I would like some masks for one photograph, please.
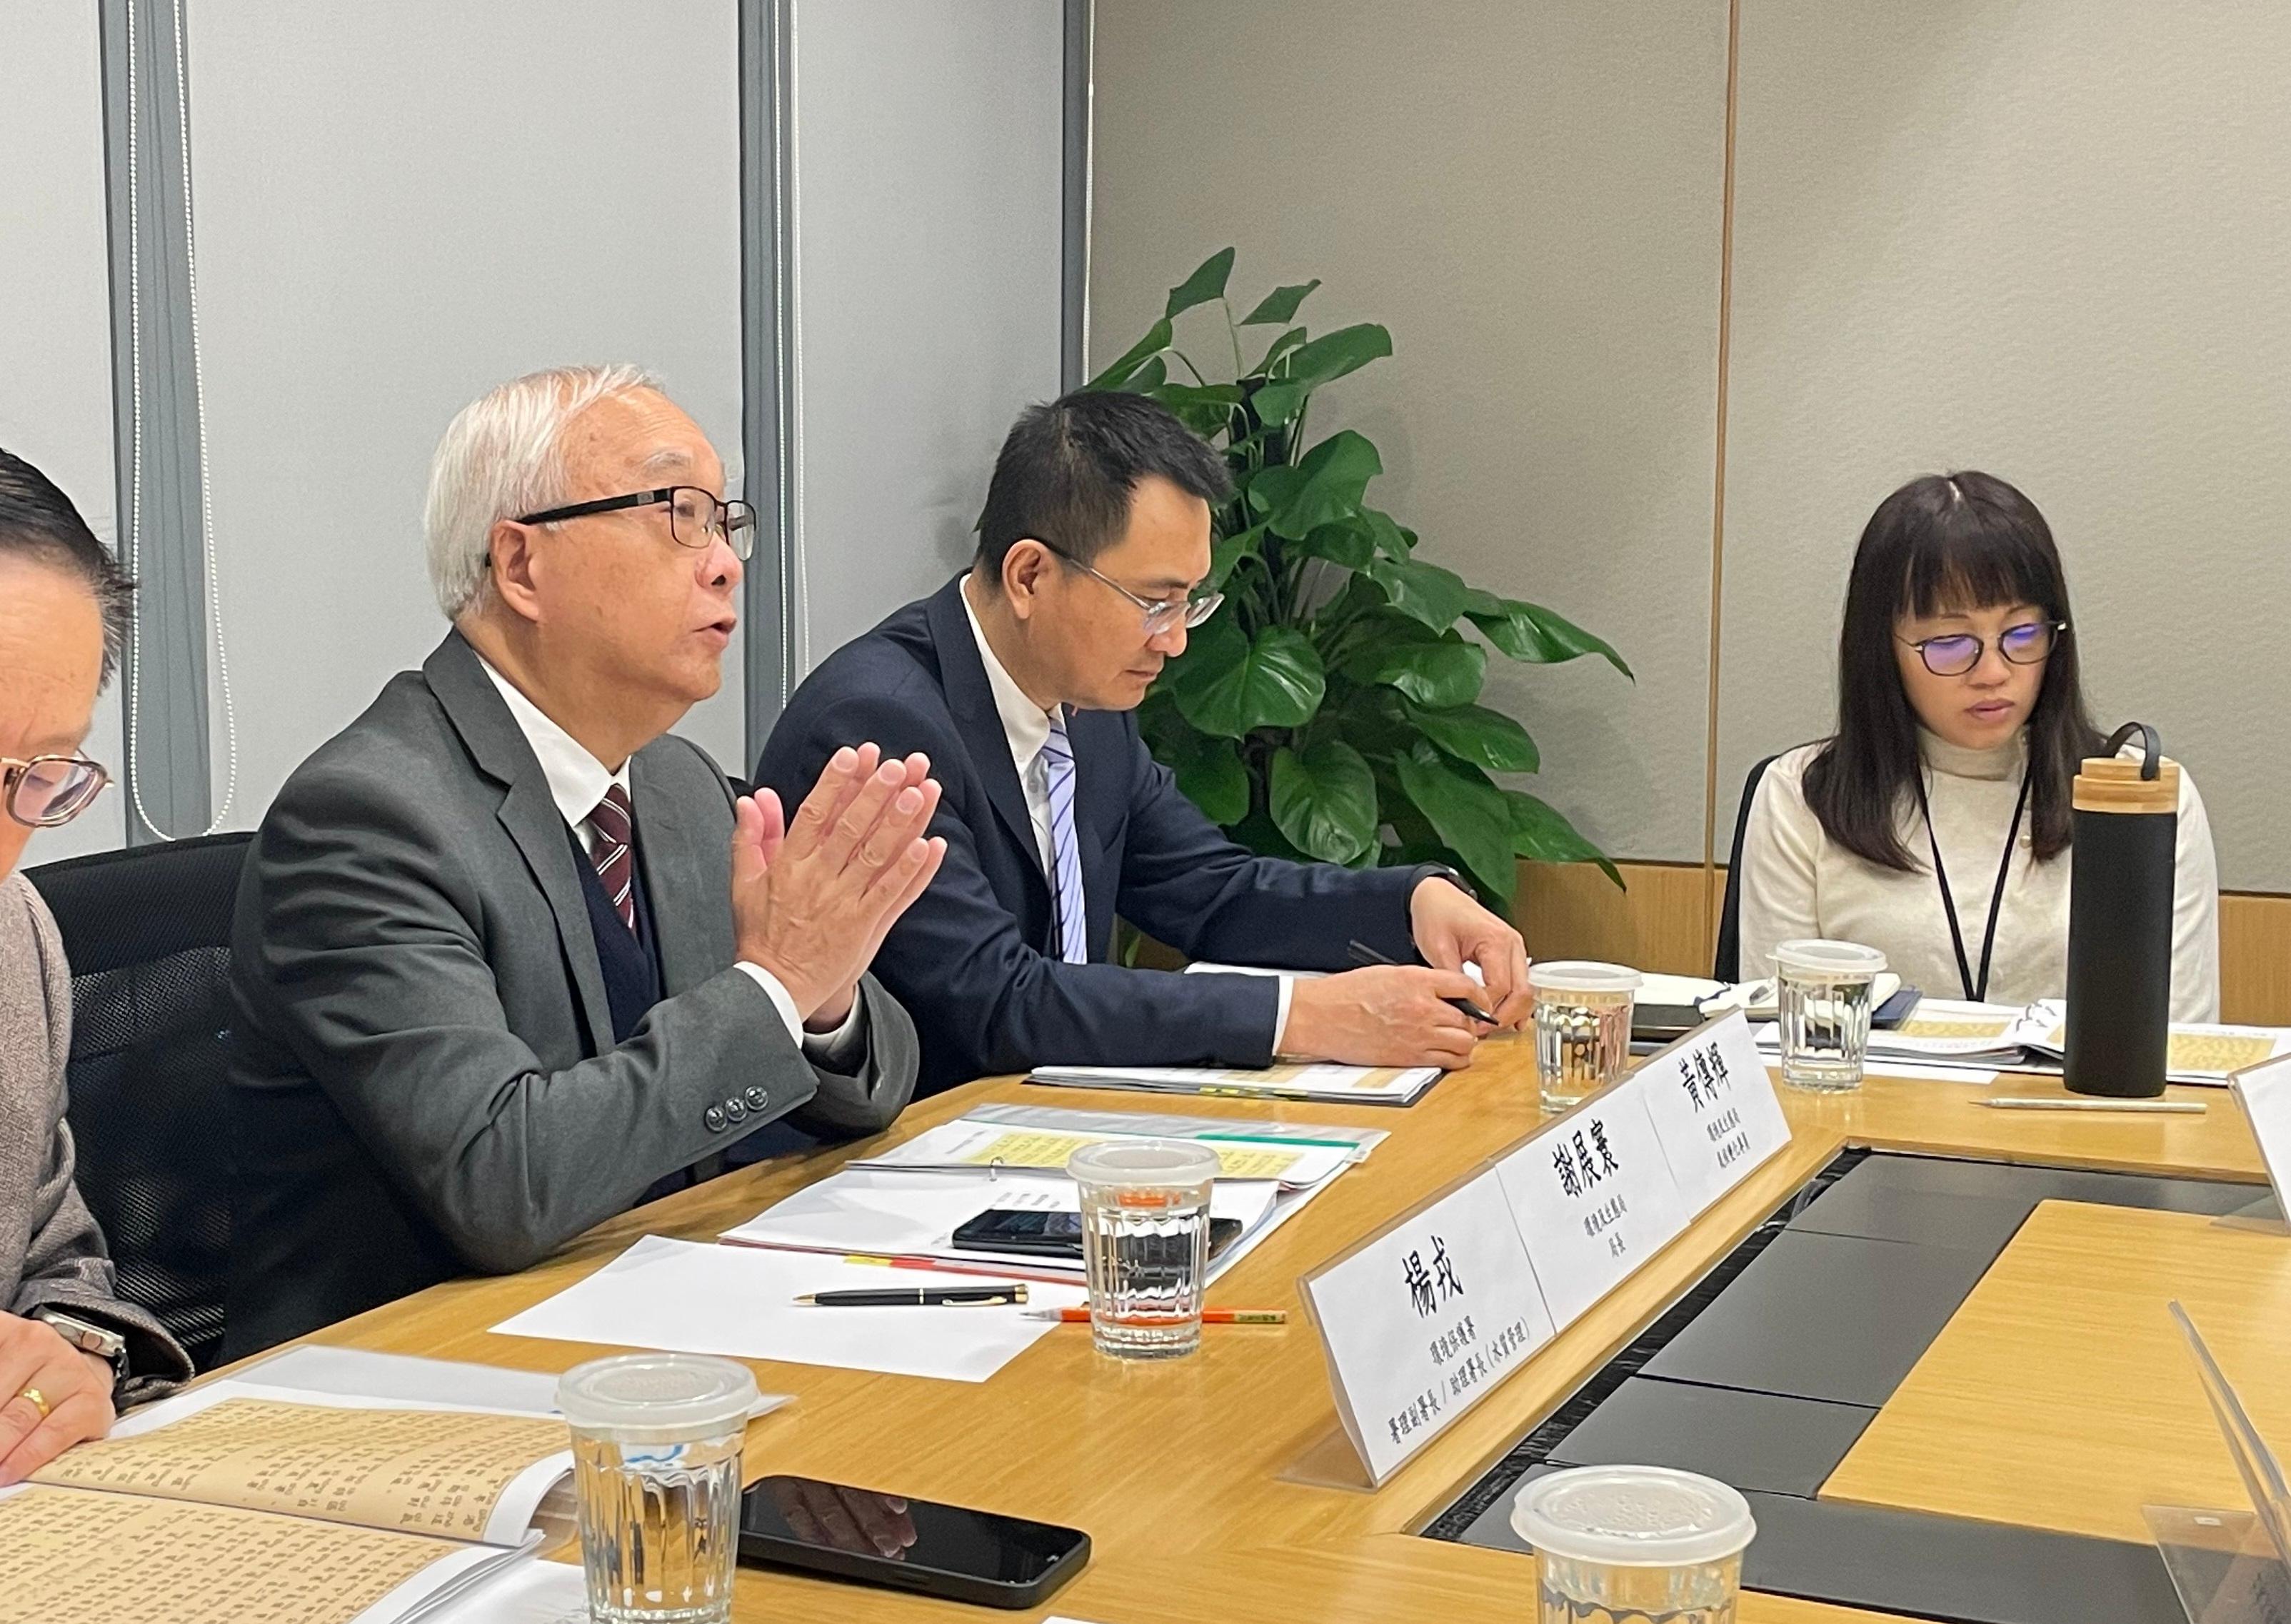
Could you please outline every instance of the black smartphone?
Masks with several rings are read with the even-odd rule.
[[[907,1499],[807,1477],[776,1475],[763,1478],[743,1491],[738,1560],[752,1565],[800,1569],[984,1605],[1012,1609],[1036,1606],[1074,1576],[1089,1561],[1091,1542],[1078,1530],[936,1502]]]
[[[1080,1212],[1023,1210],[992,1209],[965,1222],[953,1232],[951,1243],[958,1250],[1049,1256],[1075,1260],[1082,1256]],[[1244,1226],[1239,1219],[1210,1218],[1209,1257],[1214,1259],[1242,1234]]]

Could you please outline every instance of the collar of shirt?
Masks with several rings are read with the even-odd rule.
[[[1986,749],[1975,749],[1952,744],[1920,726],[1917,733],[1923,760],[1937,773],[1966,779],[2019,782],[2023,770],[2027,752],[2027,730],[2024,726],[2003,744]]]
[[[993,650],[969,599],[966,578],[960,592],[1015,764],[1023,784],[1051,731],[1051,714],[1035,704],[1017,684]]]
[[[542,768],[554,802],[587,851],[592,837],[588,820],[610,784],[617,784],[630,793],[630,764],[625,762],[617,774],[609,770],[480,655],[479,664],[496,687]]]

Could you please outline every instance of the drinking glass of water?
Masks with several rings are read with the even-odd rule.
[[[1066,1169],[1079,1186],[1093,1341],[1098,1351],[1122,1358],[1154,1358],[1187,1355],[1198,1347],[1207,1266],[1210,1194],[1219,1165],[1216,1152],[1202,1144],[1175,1140],[1114,1140],[1087,1146],[1073,1154]]]
[[[728,1624],[737,1543],[743,1438],[759,1390],[748,1368],[726,1359],[670,1353],[647,1353],[589,1361],[563,1374],[556,1398],[571,1427],[575,1469],[575,1499],[591,1619],[601,1624]]]
[[[1698,1475],[1660,1467],[1625,1465],[1564,1470],[1535,1480],[1519,1492],[1512,1515],[1513,1528],[1537,1554],[1539,1624],[1732,1624],[1742,1555],[1756,1531],[1745,1497],[1728,1485]]]
[[[1861,1085],[1871,1023],[1875,977],[1886,969],[1886,959],[1880,951],[1852,942],[1798,938],[1781,944],[1774,953],[1781,1073],[1786,1083],[1804,1089],[1831,1092],[1855,1089]]]
[[[1529,971],[1540,1101],[1545,1111],[1566,1110],[1624,1074],[1629,1062],[1629,1041],[1636,993],[1643,979],[1637,972],[1623,966],[1591,961],[1563,961],[1531,964]]]

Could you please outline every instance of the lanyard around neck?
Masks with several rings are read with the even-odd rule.
[[[1974,1002],[1985,1001],[1990,981],[1995,938],[2009,871],[2030,795],[2031,776],[2025,771],[1998,867],[1984,933],[1978,982],[1974,979],[1933,825],[1922,768],[1916,777],[1920,810],[1926,824],[1934,870],[1949,929],[1965,999]]]

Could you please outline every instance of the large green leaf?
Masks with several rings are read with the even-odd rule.
[[[1503,793],[1475,771],[1447,761],[1427,744],[1419,744],[1410,753],[1396,757],[1392,764],[1402,788],[1443,841],[1455,850],[1472,876],[1494,894],[1508,898],[1515,889],[1516,878],[1511,816]]]
[[[1207,258],[1185,281],[1170,291],[1164,319],[1173,318],[1186,310],[1223,297],[1236,252],[1230,246]]]
[[[1289,381],[1305,383],[1308,388],[1322,385],[1393,352],[1388,330],[1376,324],[1361,324],[1335,331],[1304,343],[1290,356],[1286,376]]]
[[[1151,391],[1154,398],[1178,417],[1188,428],[1207,439],[1230,427],[1234,409],[1242,400],[1242,392],[1237,386],[1226,384],[1202,386],[1168,382]]]
[[[1411,706],[1409,716],[1424,736],[1454,758],[1492,772],[1537,772],[1540,756],[1531,737],[1515,720],[1486,707],[1472,704],[1439,711]]]
[[[1437,641],[1419,642],[1382,639],[1357,651],[1343,666],[1343,675],[1357,682],[1389,684],[1420,705],[1438,710],[1470,703],[1477,697],[1484,672],[1485,651],[1451,632]]]
[[[1260,727],[1298,727],[1311,718],[1324,695],[1325,678],[1319,655],[1303,633],[1290,626],[1268,626],[1251,640],[1240,630],[1230,607],[1194,634],[1173,687],[1173,696],[1187,720],[1210,736],[1236,739]]]
[[[1268,515],[1270,527],[1278,535],[1302,540],[1317,526],[1355,515],[1367,484],[1383,470],[1375,445],[1355,431],[1346,429],[1317,443],[1296,466],[1300,478],[1292,494]]]
[[[1374,776],[1366,760],[1348,744],[1333,739],[1316,741],[1299,752],[1284,746],[1274,753],[1270,766],[1268,802],[1273,818],[1290,841],[1302,851],[1325,861],[1350,864],[1369,855],[1377,844],[1378,801]]]
[[[1313,387],[1310,383],[1277,381],[1259,388],[1251,398],[1251,408],[1266,427],[1277,427],[1289,422],[1295,417]]]
[[[1245,500],[1251,511],[1261,515],[1269,514],[1287,506],[1303,486],[1306,477],[1300,467],[1286,464],[1275,464],[1260,470],[1249,478],[1245,490]]]
[[[1620,655],[1609,644],[1544,607],[1516,599],[1495,599],[1498,608],[1491,612],[1476,600],[1467,608],[1474,623],[1495,647],[1515,660],[1539,663],[1562,663],[1589,654],[1603,656],[1628,678],[1633,674]]]
[[[1172,341],[1173,330],[1167,318],[1156,322],[1137,343],[1089,382],[1086,387],[1092,390],[1110,390],[1121,389],[1129,382],[1147,358],[1167,349]]]
[[[1372,538],[1377,551],[1381,556],[1397,560],[1404,560],[1410,557],[1414,540],[1412,533],[1403,531],[1389,515],[1377,510],[1363,507],[1362,518]],[[1467,590],[1481,597],[1493,597],[1476,589]]]
[[[1459,575],[1443,567],[1411,559],[1380,559],[1367,564],[1367,573],[1385,588],[1393,607],[1435,631],[1445,631],[1462,613],[1471,589]]]
[[[1290,322],[1305,298],[1321,285],[1321,279],[1314,278],[1306,284],[1279,286],[1266,296],[1238,325],[1242,326],[1276,325]]]
[[[1288,328],[1272,342],[1254,370],[1258,374],[1269,374],[1271,368],[1284,356],[1306,342],[1308,336],[1307,329],[1302,326]]]
[[[1512,849],[1515,855],[1533,860],[1555,863],[1594,862],[1617,887],[1627,888],[1621,874],[1612,863],[1574,828],[1564,816],[1537,797],[1522,792],[1506,791],[1502,792],[1507,808],[1512,833]]]
[[[1210,591],[1222,591],[1234,567],[1246,557],[1258,556],[1266,527],[1261,523],[1213,543],[1211,567],[1206,584]]]
[[[1211,821],[1222,826],[1236,824],[1249,813],[1250,800],[1249,776],[1232,742],[1225,739],[1202,739],[1195,737],[1173,768],[1178,786]]]
[[[1325,559],[1355,570],[1370,563],[1373,550],[1366,529],[1356,521],[1341,519],[1315,527],[1296,547],[1295,551],[1309,557]]]

